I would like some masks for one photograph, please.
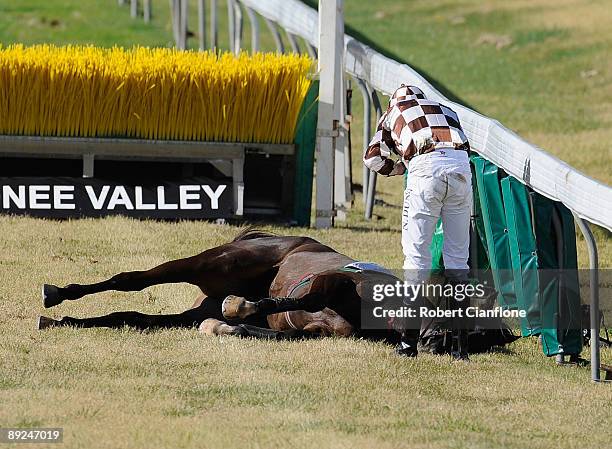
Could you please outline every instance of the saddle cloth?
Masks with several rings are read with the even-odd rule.
[[[363,262],[355,261],[340,268],[340,271],[357,272],[371,271],[378,272],[394,276],[394,274],[389,270],[375,263],[369,262]],[[310,283],[315,274],[311,273],[308,273],[289,286],[287,295],[290,297],[300,288]]]
[[[346,265],[342,269],[345,271],[361,272],[366,271],[370,271],[379,272],[393,276],[392,272],[384,267],[378,264],[370,262],[363,262],[357,261]]]

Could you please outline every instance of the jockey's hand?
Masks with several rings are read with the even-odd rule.
[[[404,164],[401,160],[399,160],[395,162],[395,163],[392,170],[391,171],[387,176],[395,176],[402,175],[404,174],[406,170],[406,166]]]

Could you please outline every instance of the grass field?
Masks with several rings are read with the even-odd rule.
[[[534,340],[519,340],[504,351],[474,356],[472,364],[452,364],[449,359],[423,355],[414,362],[396,358],[388,346],[353,339],[276,343],[228,338],[206,338],[187,330],[141,333],[136,331],[57,329],[41,332],[34,330],[36,317],[43,312],[39,295],[41,283],[92,282],[124,270],[142,269],[225,242],[239,231],[234,227],[195,222],[163,223],[116,218],[59,222],[0,216],[0,427],[57,426],[65,427],[64,447],[101,448],[281,447],[480,448],[599,448],[608,447],[612,391],[609,386],[590,384],[588,368],[559,368],[545,358]],[[605,0],[459,1],[345,1],[347,24],[392,53],[416,65],[471,106],[518,131],[523,136],[605,183],[610,183],[612,124],[612,11]],[[154,21],[150,26],[130,19],[128,8],[120,8],[115,0],[0,0],[0,44],[41,42],[168,46],[172,42],[167,1],[154,1]],[[280,233],[310,235],[359,260],[370,260],[392,267],[400,267],[399,220],[401,180],[379,180],[380,198],[372,223],[363,220],[360,193],[346,222],[331,230],[268,228]],[[173,313],[188,307],[198,293],[192,286],[157,286],[138,293],[108,293],[59,306],[49,315],[94,316],[118,310],[136,310],[148,313]],[[361,100],[355,91],[354,174],[360,184]],[[597,229],[603,267],[612,267],[612,240],[609,232]],[[587,264],[583,240],[579,240],[581,267]],[[612,363],[612,350],[603,351],[603,362]],[[263,45],[272,48],[269,36]]]
[[[35,318],[41,311],[39,292],[42,282],[92,281],[110,276],[120,269],[147,267],[224,242],[236,232],[234,228],[200,223],[161,224],[119,218],[58,223],[27,219],[0,218],[0,227],[12,231],[2,239],[1,327],[0,426],[64,426],[66,446],[87,448],[158,447],[314,447],[495,447],[538,448],[607,447],[612,391],[607,385],[590,385],[588,368],[559,368],[544,358],[535,340],[521,340],[503,352],[474,356],[471,364],[453,364],[449,358],[423,355],[416,361],[399,360],[388,346],[352,339],[278,343],[222,338],[206,338],[189,329],[144,333],[134,331],[59,329],[34,331]],[[51,315],[92,316],[119,310],[137,310],[149,313],[171,313],[186,308],[198,294],[192,286],[157,286],[140,293],[107,293],[59,306]],[[338,229],[308,233],[357,258],[369,260],[372,247],[380,248],[398,236],[392,231],[369,233]],[[392,265],[400,261],[392,248],[378,253],[377,259]],[[605,350],[603,360],[612,363],[612,351]]]

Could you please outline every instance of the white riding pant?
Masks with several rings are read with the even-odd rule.
[[[431,268],[432,258],[430,247],[437,222],[441,216],[444,235],[443,250],[443,260],[446,269],[468,270],[470,217],[472,208],[472,184],[468,153],[460,150],[442,148],[429,153],[414,157],[408,164],[408,178],[404,198],[402,217],[402,245],[405,258],[403,269],[408,270],[417,270],[428,273]]]

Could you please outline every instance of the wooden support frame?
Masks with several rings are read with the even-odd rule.
[[[341,144],[340,126],[342,115],[342,106],[337,102],[340,98],[337,93],[342,90],[343,57],[344,41],[343,0],[319,0],[319,40],[318,59],[320,76],[319,95],[318,124],[317,134],[318,142],[316,152],[317,159],[316,166],[316,209],[315,228],[328,228],[333,226],[334,218],[336,211],[334,207],[335,167],[335,156],[340,152],[343,156],[343,148]]]

